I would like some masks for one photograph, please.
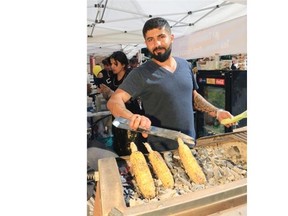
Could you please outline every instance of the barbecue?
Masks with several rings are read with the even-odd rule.
[[[129,156],[118,158],[107,158],[99,160],[99,181],[97,185],[97,193],[95,202],[94,215],[108,215],[112,216],[129,215],[192,215],[207,215],[222,211],[241,207],[245,209],[247,201],[247,131],[236,132],[201,138],[197,140],[197,144],[194,148],[190,150],[205,175],[206,179],[205,183],[197,183],[191,180],[181,161],[178,150],[163,152],[161,154],[173,177],[174,181],[174,187],[165,187],[154,171],[152,166],[149,161],[148,155],[144,155],[151,172],[156,190],[155,195],[147,198],[143,195],[136,182],[129,158]]]

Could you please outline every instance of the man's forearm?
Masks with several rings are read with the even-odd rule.
[[[217,117],[217,110],[219,109],[210,103],[199,94],[197,93],[198,94],[194,94],[194,105],[195,109],[196,109],[200,111],[208,113],[209,115],[213,117]]]
[[[114,117],[121,117],[129,119],[134,114],[128,110],[125,105],[125,103],[116,99],[112,96],[108,101],[107,103],[107,107],[110,111]]]

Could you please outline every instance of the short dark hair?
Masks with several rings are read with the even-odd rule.
[[[102,60],[102,64],[107,66],[111,65],[109,59],[109,57],[106,58]]]
[[[145,38],[147,31],[151,30],[156,28],[161,29],[164,27],[166,31],[169,31],[167,32],[171,33],[171,28],[168,22],[168,21],[163,18],[159,17],[155,17],[157,18],[152,18],[146,21],[146,23],[144,25],[142,31],[144,39]]]

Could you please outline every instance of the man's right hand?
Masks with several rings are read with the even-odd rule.
[[[145,116],[137,114],[133,114],[129,119],[130,119],[130,121],[129,125],[132,130],[137,130],[139,127],[143,129],[148,130],[150,129],[151,123],[150,119]],[[148,136],[148,134],[146,133],[142,133],[142,136],[145,138],[149,137]]]

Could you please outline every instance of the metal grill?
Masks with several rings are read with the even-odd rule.
[[[234,181],[228,183],[207,188],[167,199],[156,201],[158,202],[144,202],[143,204],[131,207],[127,207],[123,195],[123,186],[121,181],[121,177],[119,173],[119,168],[115,158],[107,158],[99,160],[99,181],[97,187],[97,192],[94,211],[94,216],[101,215],[118,216],[123,215],[129,215],[133,216],[140,215],[153,215],[157,216],[164,215],[195,215],[199,216],[212,214],[221,211],[246,211],[247,195],[247,180],[246,178]],[[208,146],[225,145],[232,142],[242,142],[245,144],[241,151],[246,148],[247,138],[247,131],[233,133],[201,138],[197,141],[197,146],[202,147]],[[123,160],[129,160],[129,157],[124,157]],[[246,152],[243,157],[246,157]]]

